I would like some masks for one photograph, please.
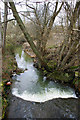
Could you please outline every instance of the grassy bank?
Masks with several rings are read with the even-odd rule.
[[[11,82],[12,84],[12,80],[11,77],[10,77],[13,71],[17,69],[16,62],[14,56],[14,51],[15,47],[11,45],[12,46],[8,45],[6,48],[5,53],[3,53],[2,58],[3,62],[2,60],[2,108],[3,106],[2,113],[2,118],[4,118],[6,110],[7,105],[8,107],[9,101],[8,103],[9,99],[8,96],[10,92],[10,86],[12,85],[7,85],[7,82]]]

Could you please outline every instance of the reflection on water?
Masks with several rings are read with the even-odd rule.
[[[63,86],[59,84],[52,81],[48,81],[47,82],[46,77],[43,77],[41,72],[36,69],[33,65],[33,61],[26,55],[25,54],[23,50],[21,56],[18,54],[16,54],[16,57],[15,57],[19,68],[23,69],[24,71],[25,69],[24,73],[20,73],[22,74],[16,76],[15,78],[17,81],[13,84],[12,89],[13,87],[12,92],[12,94],[25,100],[37,102],[44,102],[50,100],[54,98],[68,98],[72,97],[76,98],[75,91],[71,88],[67,86]],[[27,67],[27,71],[26,69]]]

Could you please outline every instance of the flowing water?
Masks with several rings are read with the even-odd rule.
[[[41,71],[38,71],[33,65],[33,61],[29,56],[24,53],[24,51],[22,51],[20,55],[20,53],[16,53],[16,56],[15,57],[17,62],[18,68],[22,69],[25,71],[19,75],[14,76],[13,79],[16,80],[13,84],[12,89],[12,94],[17,97],[22,98],[24,100],[28,101],[39,102],[39,103],[54,99],[55,98],[76,98],[76,95],[74,89],[73,89],[68,86],[64,86],[58,83],[56,83],[52,81],[48,81],[46,80],[46,76],[43,76]]]

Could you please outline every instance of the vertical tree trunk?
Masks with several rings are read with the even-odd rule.
[[[1,32],[2,28],[1,23],[1,8],[0,10],[0,48],[2,45],[2,37]]]
[[[2,81],[2,54],[1,43],[2,39],[1,32],[1,8],[0,11],[0,85]],[[0,106],[0,118],[3,118],[1,117],[2,115],[2,101],[1,99]],[[2,97],[2,88],[0,86],[0,97]]]
[[[6,33],[7,25],[7,21],[8,9],[8,5],[7,7],[8,3],[6,1],[4,4],[4,23],[3,36],[3,51],[5,51],[6,43]]]
[[[79,29],[78,35],[79,43],[78,54],[79,66],[80,64],[80,15],[79,13],[78,25],[78,31]],[[80,67],[79,69],[79,78],[80,76]]]

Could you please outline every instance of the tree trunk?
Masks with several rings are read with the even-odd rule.
[[[79,13],[78,24],[78,28],[79,32],[78,33],[79,45],[78,52],[78,56],[79,66],[80,64],[80,15]],[[80,78],[80,67],[79,69],[78,75]]]
[[[2,38],[1,31],[2,33],[1,29],[2,31],[1,20],[1,8],[0,10],[0,48],[2,45]]]
[[[52,28],[56,17],[59,13],[60,12],[62,7],[64,3],[63,1],[62,3],[58,10],[57,11],[58,3],[57,1],[56,4],[55,9],[53,13],[53,14],[50,19],[48,26],[47,27],[47,23],[46,26],[45,23],[44,24],[45,27],[42,28],[44,28],[44,32],[42,36],[42,47],[43,51],[42,49],[43,53],[46,53],[44,52],[46,47],[47,41],[48,39]]]
[[[22,31],[28,43],[30,44],[31,48],[38,58],[41,63],[41,65],[48,69],[48,68],[47,64],[42,55],[38,50],[34,43],[33,42],[32,38],[31,37],[27,31],[24,24],[23,23],[21,19],[18,14],[18,13],[14,4],[14,2],[9,2],[11,9],[15,18],[17,22],[20,27],[20,28]]]
[[[75,52],[76,48],[76,47],[78,43],[76,40],[74,43],[73,41],[73,43],[67,54],[64,58],[61,64],[61,68],[62,67],[65,65],[71,54]]]
[[[3,35],[3,51],[5,51],[6,43],[6,34],[7,24],[7,20],[8,10],[8,6],[7,8],[8,3],[6,1],[4,4],[5,9],[4,7],[4,22]]]

